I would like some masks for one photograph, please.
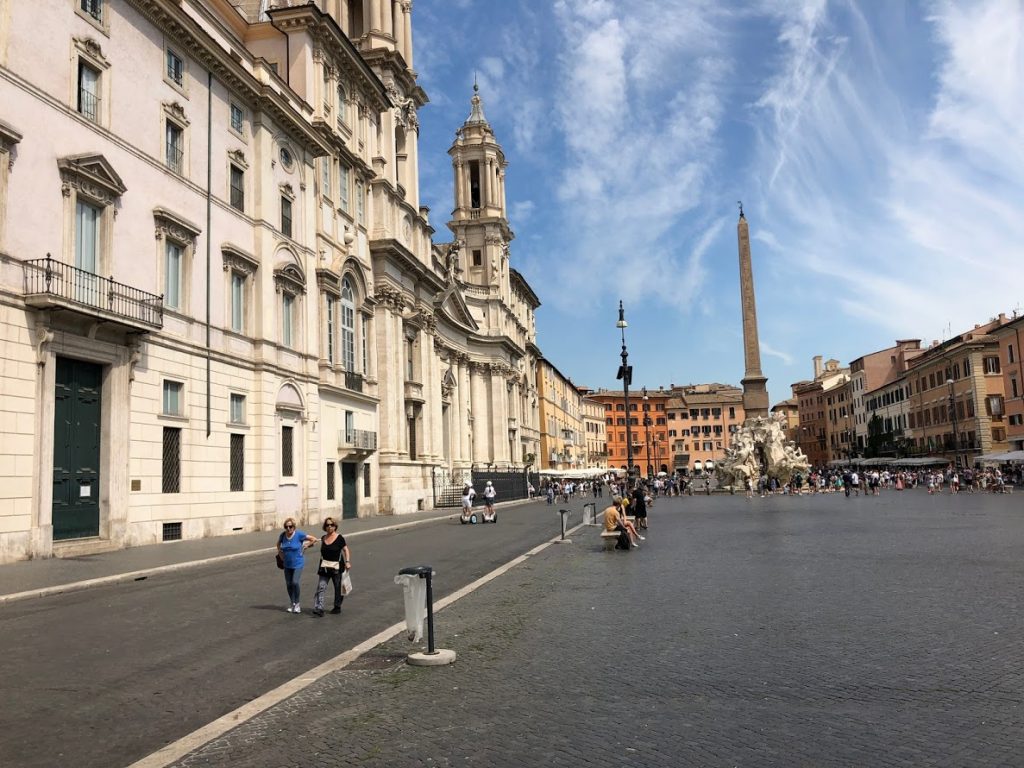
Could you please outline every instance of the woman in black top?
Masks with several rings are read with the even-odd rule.
[[[339,615],[344,597],[341,591],[341,577],[343,572],[350,570],[351,566],[349,549],[343,536],[338,533],[335,518],[327,517],[323,524],[324,535],[321,539],[321,558],[318,570],[318,585],[315,593],[313,615],[319,617],[324,616],[324,595],[328,582],[334,581],[334,606],[330,613]]]

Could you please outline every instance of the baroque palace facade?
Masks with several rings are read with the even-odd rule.
[[[450,150],[456,181],[451,243],[439,245],[419,196],[417,110],[428,101],[414,73],[410,0],[321,0],[309,3],[222,0],[41,0],[8,4],[0,21],[0,367],[0,562],[277,527],[287,515],[313,524],[323,517],[405,513],[432,506],[434,484],[480,465],[519,468],[540,452],[534,293],[509,261],[510,230],[504,191],[506,162],[477,97]]]

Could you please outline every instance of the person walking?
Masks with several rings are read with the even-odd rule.
[[[647,506],[646,495],[644,487],[638,484],[633,492],[633,498],[632,509],[635,522],[637,529],[647,529]]]
[[[351,569],[350,552],[345,539],[338,531],[337,523],[333,517],[327,517],[323,524],[324,535],[321,539],[321,550],[318,571],[318,582],[314,599],[313,615],[319,617],[324,616],[324,597],[328,583],[334,583],[334,602],[331,614],[340,614],[344,596],[341,588],[342,574]]]
[[[285,583],[289,599],[289,605],[286,611],[297,614],[301,613],[300,606],[300,585],[302,572],[304,565],[304,550],[313,545],[319,540],[315,537],[297,529],[295,520],[289,516],[284,522],[284,531],[280,534],[277,544],[277,550],[283,559]]]

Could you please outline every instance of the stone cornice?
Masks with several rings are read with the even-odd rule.
[[[389,106],[386,92],[382,83],[332,17],[310,3],[293,7],[281,7],[268,9],[267,13],[274,27],[283,32],[306,31],[324,54],[331,56],[348,76],[349,83],[352,83],[352,75],[358,75],[355,79],[363,98],[373,101],[378,112],[384,112]]]
[[[275,91],[271,86],[260,81],[233,58],[230,51],[223,48],[197,23],[182,11],[180,0],[126,0],[129,4],[166,35],[189,51],[189,55],[203,67],[209,70],[231,90],[250,102],[254,109],[269,113],[289,137],[316,157],[327,154],[329,150],[300,111],[282,94]],[[292,91],[292,97],[298,104],[302,100]]]

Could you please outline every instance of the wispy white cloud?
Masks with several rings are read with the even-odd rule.
[[[787,365],[792,365],[794,361],[793,357],[788,353],[775,348],[763,339],[759,339],[760,350],[763,355],[777,358]]]
[[[724,13],[718,3],[651,0],[556,0],[554,12],[562,53],[558,61],[559,85],[553,116],[564,151],[556,181],[561,218],[573,225],[554,268],[554,281],[572,281],[584,295],[635,297],[689,311],[706,273],[701,261],[720,225],[709,225],[706,215],[685,223],[682,216],[697,207],[716,156],[715,136],[723,115],[721,92],[730,67],[725,51]],[[563,312],[582,312],[574,291],[551,299]],[[679,279],[664,280],[666,273]]]
[[[532,215],[535,209],[535,203],[531,200],[521,200],[512,203],[509,210],[509,217],[514,228],[527,222]]]

